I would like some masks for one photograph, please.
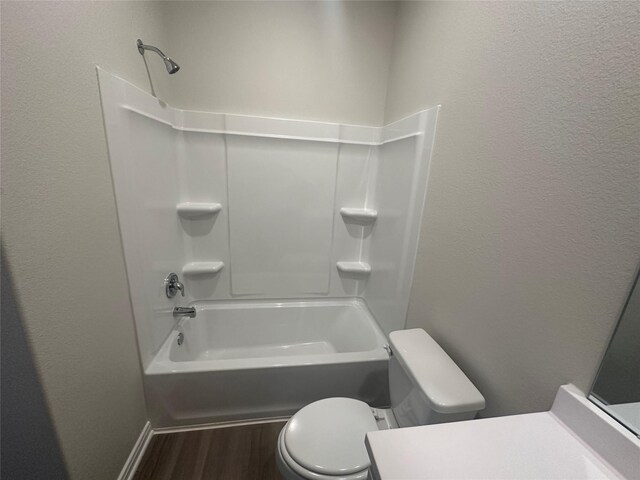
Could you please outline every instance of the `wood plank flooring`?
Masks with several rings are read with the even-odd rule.
[[[273,422],[260,424],[154,435],[134,476],[135,480],[282,480],[276,465],[275,456],[278,435],[285,422]]]

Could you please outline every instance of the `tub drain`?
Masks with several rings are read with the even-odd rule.
[[[177,343],[179,346],[183,344],[184,338],[184,334],[181,332],[180,332],[177,337]]]

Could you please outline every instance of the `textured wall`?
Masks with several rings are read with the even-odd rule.
[[[640,252],[640,3],[568,3],[528,2],[430,3],[406,2],[399,7],[385,121],[391,121],[420,108],[441,103],[424,220],[407,326],[422,326],[434,336],[470,376],[487,398],[486,416],[548,409],[558,386],[569,381],[588,390],[631,283]]]
[[[95,68],[96,62],[145,88],[150,88],[146,70],[135,46],[137,35],[149,42],[163,44],[163,16],[157,4],[145,2],[1,2],[2,83],[2,228],[3,242],[22,319],[69,474],[74,479],[112,479],[117,476],[145,422],[145,414],[141,378],[123,260],[119,237]],[[168,78],[159,59],[150,63],[152,76],[162,81]]]
[[[382,125],[396,5],[392,2],[167,2],[165,11],[171,56],[182,66],[170,99],[172,105],[180,108],[209,111],[372,125]]]

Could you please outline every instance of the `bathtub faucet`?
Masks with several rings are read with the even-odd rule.
[[[173,298],[179,290],[181,292],[181,296],[184,297],[185,295],[184,285],[179,281],[179,276],[175,273],[170,273],[165,279],[164,283],[165,285],[165,291],[167,298]]]
[[[196,316],[196,311],[195,307],[175,307],[173,311],[173,317],[187,316],[191,318],[195,318]]]

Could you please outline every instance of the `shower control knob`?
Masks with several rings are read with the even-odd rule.
[[[179,290],[181,292],[181,296],[185,296],[184,286],[179,280],[178,274],[174,273],[170,273],[165,280],[165,290],[167,298],[173,298]]]

